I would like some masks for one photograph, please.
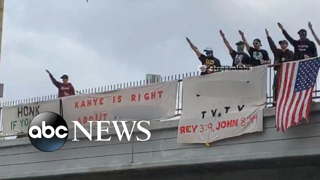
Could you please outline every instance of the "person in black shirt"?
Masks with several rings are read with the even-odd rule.
[[[269,42],[270,49],[271,49],[275,57],[275,64],[278,64],[283,62],[292,61],[294,60],[294,53],[290,50],[288,48],[288,41],[285,40],[279,41],[279,45],[281,46],[281,49],[276,47],[275,43],[274,42],[270,36],[268,31],[269,30],[265,29],[268,42]]]
[[[220,30],[220,34],[223,39],[224,42],[229,51],[229,53],[231,56],[233,60],[232,66],[252,66],[251,58],[244,52],[244,43],[241,41],[240,41],[236,43],[237,47],[237,51],[234,50],[229,43],[226,38],[225,35],[222,30]]]
[[[261,65],[270,64],[271,62],[267,51],[263,49],[261,49],[261,40],[259,39],[255,39],[253,42],[253,46],[255,47],[251,47],[248,43],[245,37],[243,32],[239,30],[239,33],[242,38],[243,41],[249,54],[250,54],[252,60],[252,64],[253,66],[257,66]]]
[[[294,53],[290,50],[288,48],[288,42],[285,40],[279,41],[279,43],[281,47],[279,50],[270,36],[268,31],[269,30],[265,29],[266,34],[269,44],[270,48],[272,51],[274,55],[275,59],[274,64],[279,64],[284,62],[293,61],[294,59]],[[279,66],[275,66],[274,69],[276,72],[275,77],[274,75],[273,90],[274,98],[274,102],[276,102],[277,98],[278,77],[279,70]]]
[[[221,67],[221,65],[220,60],[214,57],[213,52],[211,48],[206,48],[208,49],[204,50],[206,53],[206,55],[204,55],[201,53],[200,52],[196,46],[192,44],[192,43],[186,36],[187,41],[191,47],[198,57],[198,58],[205,67],[205,70],[200,74],[203,75],[210,74],[216,72],[214,68],[217,67]]]
[[[317,49],[314,42],[309,40],[307,37],[307,31],[304,29],[299,30],[298,33],[300,37],[300,39],[298,40],[294,40],[287,32],[283,27],[281,23],[278,23],[278,25],[285,37],[290,43],[293,47],[294,45],[294,50],[295,60],[307,59],[313,57],[317,57]]]
[[[314,31],[312,27],[311,21],[310,23],[309,21],[308,25],[315,39],[319,46],[320,46],[320,41],[318,37]]]

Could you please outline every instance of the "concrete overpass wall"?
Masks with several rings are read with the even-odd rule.
[[[50,176],[67,174],[109,172],[116,170],[138,170],[146,168],[159,168],[184,165],[219,164],[243,162],[254,160],[261,160],[275,159],[289,157],[299,157],[316,156],[320,155],[320,104],[314,104],[309,122],[292,128],[285,133],[275,131],[275,126],[274,109],[264,109],[264,132],[249,134],[234,138],[219,141],[207,147],[203,144],[177,144],[177,120],[162,122],[156,122],[152,123],[151,131],[152,135],[151,139],[147,142],[125,141],[119,142],[114,135],[111,142],[95,142],[84,139],[77,142],[68,141],[63,148],[55,152],[49,153],[41,152],[33,147],[27,138],[0,142],[0,179],[5,179],[16,178]]]

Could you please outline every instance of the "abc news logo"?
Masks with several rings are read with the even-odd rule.
[[[69,130],[66,121],[59,115],[55,113],[51,112],[45,112],[38,115],[31,121],[28,132],[29,139],[33,146],[39,150],[45,152],[52,152],[60,149],[66,142],[68,138],[68,134]],[[131,134],[127,128],[126,121],[120,121],[123,128],[123,132],[120,132],[118,125],[118,121],[111,121],[114,127],[119,140],[120,142],[125,134],[129,142],[136,123],[136,121],[132,121],[133,123],[133,127],[131,130]],[[72,121],[74,124],[74,139],[71,141],[79,141],[76,136],[77,127],[91,142],[92,140],[92,121],[89,121],[90,127],[90,133],[77,121]],[[109,133],[109,129],[102,129],[102,123],[104,122],[110,125],[110,121],[97,121],[97,141],[110,141],[111,137],[108,139],[102,139],[102,131]],[[149,130],[140,125],[144,122],[150,125],[150,121],[138,121],[137,126],[138,130],[147,135],[147,139],[141,139],[137,137],[137,141],[146,141],[151,138],[151,134]]]
[[[62,117],[55,113],[51,112],[45,112],[38,115],[31,121],[28,132],[29,139],[33,146],[37,148],[39,150],[45,152],[52,152],[57,150],[61,148],[66,142],[68,138],[68,126],[66,122]]]

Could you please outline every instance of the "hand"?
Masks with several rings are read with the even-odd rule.
[[[190,45],[191,43],[191,42],[187,36],[186,38],[187,41]]]
[[[269,37],[269,33],[267,29],[265,29],[265,30],[267,37]]]
[[[304,55],[304,59],[309,59],[310,57],[308,55]]]
[[[309,28],[312,30],[312,25],[310,21],[308,23]]]
[[[45,71],[50,75],[51,75],[50,71],[48,70]]]
[[[239,34],[242,36],[244,36],[244,33],[240,30],[239,29]]]
[[[220,31],[220,35],[223,37],[225,37],[225,35],[221,29]]]
[[[260,59],[261,66],[262,65],[266,64],[264,63],[266,62],[262,59]]]
[[[277,22],[279,23],[277,23],[280,29],[283,30],[284,30],[284,29],[281,23]]]

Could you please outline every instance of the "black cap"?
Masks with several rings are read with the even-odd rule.
[[[241,41],[239,41],[234,45],[243,45],[245,44]]]
[[[61,79],[68,79],[68,75],[63,74],[65,75],[61,76]]]
[[[288,41],[286,40],[283,40],[279,41],[280,46],[283,42],[284,43],[288,44]]]
[[[257,38],[255,39],[254,40],[254,41],[258,41],[262,47],[261,40]]]
[[[307,31],[304,29],[300,29],[298,32],[298,34],[307,34]]]

